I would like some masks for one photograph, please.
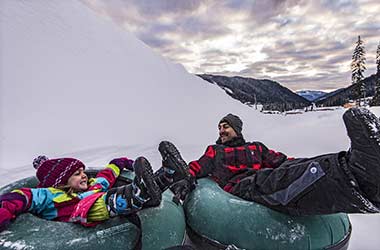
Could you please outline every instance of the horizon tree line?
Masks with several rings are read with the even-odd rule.
[[[352,56],[351,69],[352,74],[351,78],[353,87],[352,94],[354,98],[361,106],[361,102],[362,98],[365,101],[367,90],[366,82],[364,80],[364,76],[363,74],[366,69],[366,58],[365,56],[366,52],[364,47],[364,43],[360,36],[359,36]],[[370,104],[371,106],[376,105],[380,105],[380,41],[376,53],[376,60],[377,70],[375,80],[376,81],[375,86],[375,93],[373,98]]]

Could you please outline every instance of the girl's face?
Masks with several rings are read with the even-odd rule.
[[[86,174],[84,172],[83,168],[80,168],[68,179],[68,183],[67,183],[74,191],[75,192],[86,191],[88,188],[88,183],[87,185],[88,179],[88,178]]]

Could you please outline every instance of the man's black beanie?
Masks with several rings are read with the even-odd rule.
[[[225,122],[227,123],[233,128],[237,135],[242,135],[242,129],[243,123],[241,119],[237,116],[233,114],[230,113],[228,114],[220,120],[219,124],[223,122]]]

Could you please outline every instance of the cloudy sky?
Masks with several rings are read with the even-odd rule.
[[[293,90],[310,89],[331,91],[337,88],[348,86],[351,81],[350,65],[352,53],[359,35],[363,38],[366,51],[367,70],[363,75],[368,76],[374,73],[376,68],[375,61],[376,51],[380,41],[380,3],[376,0],[217,0],[80,0],[104,17],[112,20],[134,34],[140,39],[159,53],[174,62],[181,63],[190,73],[208,73],[272,79]]]

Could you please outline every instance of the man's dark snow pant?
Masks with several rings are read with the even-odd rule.
[[[283,163],[280,167],[273,169],[261,169],[242,179],[234,187],[231,193],[246,200],[254,201],[281,212],[293,215],[307,215],[328,214],[340,212],[351,213],[375,213],[380,212],[378,208],[380,204],[373,201],[380,201],[379,197],[368,197],[360,189],[360,185],[357,181],[352,170],[346,162],[346,151],[334,154],[329,154],[318,156],[313,158],[289,160]]]

